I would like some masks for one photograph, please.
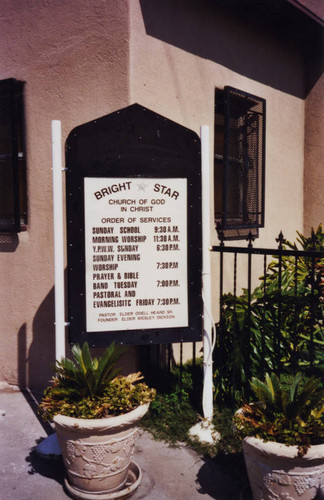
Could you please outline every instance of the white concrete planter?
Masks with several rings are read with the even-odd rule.
[[[79,419],[58,415],[54,417],[54,423],[68,477],[68,490],[77,498],[93,498],[97,495],[101,498],[115,497],[112,493],[122,489],[125,484],[132,458],[139,420],[144,416],[148,409],[149,405],[142,405],[132,411],[119,416],[93,420]]]
[[[307,453],[304,457],[298,457],[298,451],[296,446],[287,446],[283,444],[274,442],[265,442],[254,437],[246,437],[243,442],[243,451],[251,488],[254,500],[310,500],[315,498],[319,491],[324,492],[324,444],[311,446]]]

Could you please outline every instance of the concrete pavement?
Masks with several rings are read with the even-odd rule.
[[[17,387],[0,385],[0,500],[61,500],[70,498],[64,488],[64,467],[61,459],[44,459],[36,453],[35,448],[38,442],[52,432],[50,425],[44,425],[35,414],[37,402],[32,394],[20,391]],[[143,477],[140,485],[130,499],[135,500],[210,500],[251,500],[248,487],[245,487],[247,479],[242,470],[236,474],[230,461],[221,463],[211,460],[206,461],[187,446],[171,447],[164,442],[154,441],[148,432],[142,431],[138,440],[133,459],[141,468]]]

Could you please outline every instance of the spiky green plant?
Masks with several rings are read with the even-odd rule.
[[[116,415],[130,411],[141,404],[148,403],[154,398],[155,392],[144,383],[137,383],[143,378],[140,373],[129,375],[125,377],[117,376],[120,370],[116,368],[116,364],[123,354],[125,350],[112,343],[99,358],[92,358],[88,343],[85,342],[82,347],[74,344],[72,351],[74,361],[66,358],[56,362],[56,375],[52,378],[50,386],[44,391],[44,395],[39,406],[39,411],[44,420],[51,420],[57,413],[78,418],[101,418],[111,415]]]
[[[313,377],[306,380],[300,372],[294,377],[290,384],[284,385],[275,373],[267,374],[264,381],[252,377],[251,388],[257,399],[252,403],[244,404],[240,411],[234,416],[234,422],[239,434],[243,437],[252,436],[268,441],[280,442],[289,445],[296,445],[301,456],[305,454],[310,445],[324,443],[324,391],[320,379]]]
[[[67,358],[61,360],[56,362],[56,378],[59,383],[59,387],[71,396],[80,397],[94,397],[102,395],[104,389],[116,376],[120,370],[116,368],[116,364],[123,354],[123,349],[113,343],[108,347],[100,358],[92,358],[90,352],[89,346],[86,341],[82,347],[76,344],[72,348],[72,352],[75,362]]]

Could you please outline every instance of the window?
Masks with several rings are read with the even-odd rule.
[[[245,238],[251,233],[254,237],[258,236],[259,228],[264,226],[264,192],[265,170],[265,100],[232,87],[226,87],[222,90],[216,89],[215,100],[214,166],[215,190],[215,220],[218,233],[222,233],[222,239],[240,239]]]
[[[24,86],[24,82],[13,79],[0,80],[0,232],[19,232],[26,228],[27,218],[26,175],[25,134],[24,111],[24,101],[23,96]]]

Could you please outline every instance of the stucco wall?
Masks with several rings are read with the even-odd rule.
[[[306,118],[308,125],[305,131],[305,161],[304,184],[304,230],[306,234],[310,234],[311,228],[316,229],[320,223],[324,224],[324,198],[323,194],[324,178],[324,82],[324,75],[322,75],[306,99]]]
[[[296,229],[303,230],[304,101],[301,96],[303,67],[299,53],[291,46],[284,46],[271,34],[271,26],[264,30],[262,26],[248,27],[237,18],[233,22],[229,11],[224,13],[211,1],[174,0],[30,0],[15,2],[3,0],[1,4],[0,31],[0,79],[12,77],[26,81],[26,103],[29,222],[27,232],[19,234],[18,241],[8,236],[0,236],[0,270],[1,274],[0,303],[0,380],[43,388],[52,372],[49,364],[54,363],[54,345],[52,187],[50,123],[52,119],[61,119],[63,139],[76,126],[136,102],[199,133],[202,123],[211,126],[210,142],[212,155],[214,116],[214,88],[230,85],[262,97],[267,100],[266,187],[266,224],[256,245],[271,245],[281,228],[288,239],[294,239]],[[213,273],[217,279],[216,265],[213,258]],[[212,243],[218,241],[214,230]]]
[[[297,53],[292,54],[274,41],[270,45],[268,35],[263,38],[260,32],[254,35],[238,22],[236,26],[231,26],[228,18],[208,2],[204,2],[205,11],[199,7],[198,2],[189,2],[184,15],[183,2],[155,2],[155,10],[149,1],[131,2],[130,87],[131,101],[139,103],[199,133],[201,125],[210,125],[210,161],[213,165],[214,90],[229,85],[266,99],[266,191],[265,228],[260,230],[260,238],[255,241],[255,246],[270,247],[276,245],[275,240],[281,229],[287,239],[295,240],[296,230],[303,229],[303,179],[304,157],[304,100],[287,92],[287,78],[298,79],[302,73],[301,62]],[[211,255],[212,275],[212,300],[214,321],[218,319],[219,289],[219,257],[215,252]],[[271,82],[278,88],[247,77],[245,73],[253,74],[253,65],[261,64],[264,57],[265,73],[270,71],[270,64],[275,75]],[[242,57],[248,70],[244,72],[244,63],[241,67],[242,72],[234,71],[217,61],[222,61],[223,51],[227,52],[229,62],[241,45],[243,49]],[[233,257],[226,257],[224,265],[224,290],[232,292],[233,280]],[[237,292],[247,285],[247,260],[242,258],[239,262],[239,271],[237,281]],[[253,278],[255,285],[264,269],[261,260]],[[192,357],[191,346],[186,344],[183,357]],[[212,223],[212,244],[220,244]],[[179,345],[173,345],[175,356],[179,357]],[[219,40],[228,43],[220,47],[213,46]],[[280,89],[280,73],[283,79],[282,84],[285,91]],[[232,65],[240,66],[236,58]],[[214,36],[218,28],[221,34]]]
[[[270,45],[268,36],[260,39],[260,32],[255,35],[245,32],[244,26],[237,25],[237,31],[233,32],[228,24],[226,34],[224,24],[230,23],[226,17],[220,18],[221,13],[211,8],[200,9],[196,2],[189,2],[185,17],[181,15],[181,2],[175,2],[176,8],[172,7],[172,2],[155,2],[156,10],[149,9],[150,1],[131,2],[131,26],[130,97],[132,102],[137,102],[199,133],[202,123],[210,126],[211,156],[213,151],[214,101],[214,90],[229,85],[251,93],[266,99],[267,112],[266,121],[266,217],[265,229],[261,229],[258,245],[271,245],[281,229],[288,238],[294,239],[296,229],[303,230],[303,168],[304,146],[304,100],[272,86],[263,84],[218,63],[219,57],[216,49],[209,48],[209,57],[206,57],[204,45],[213,42],[213,30],[222,29],[222,37],[227,36],[227,46],[223,48],[230,54],[236,51],[239,44],[248,37],[249,41],[244,55],[247,67],[253,66],[256,45],[260,59],[264,55],[264,64],[271,65],[277,76],[276,84],[280,88],[279,75],[284,65],[283,87],[286,83],[288,66],[291,79],[301,77],[302,71],[298,53],[293,55],[275,42]],[[196,52],[186,50],[191,36],[195,39]],[[213,241],[217,241],[217,234],[213,230]]]
[[[62,120],[62,135],[64,140],[75,126],[111,112],[128,104],[128,5],[126,0],[68,0],[32,0],[20,1],[2,0],[1,5],[0,28],[0,79],[15,78],[25,81],[27,145],[29,222],[27,231],[18,235],[18,242],[8,236],[0,236],[0,270],[1,277],[0,300],[0,379],[12,383],[30,384],[34,387],[43,387],[50,375],[54,364],[53,255],[52,200],[51,143],[51,119]]]

